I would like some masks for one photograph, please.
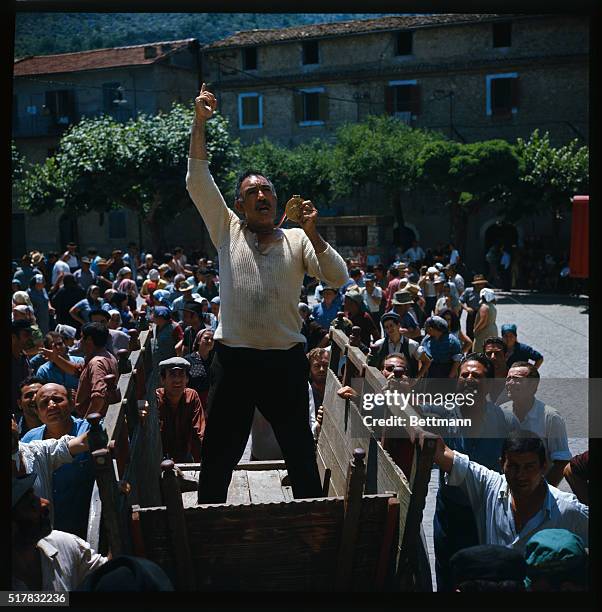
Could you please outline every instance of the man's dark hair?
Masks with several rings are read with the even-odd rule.
[[[176,271],[171,268],[164,273],[164,277],[167,279],[172,279],[175,277],[176,273]]]
[[[504,352],[507,352],[507,347],[508,349],[506,342],[500,337],[495,337],[491,336],[493,337],[488,337],[483,343],[483,347],[490,345],[498,346],[503,349]]]
[[[49,348],[50,348],[55,341],[59,339],[63,341],[63,336],[59,333],[54,331],[50,331],[45,335],[44,340],[44,347],[48,349]]]
[[[63,283],[64,287],[76,287],[78,284],[76,279],[72,274],[66,273],[63,278]]]
[[[351,268],[348,273],[350,277],[359,276],[361,276],[361,270],[358,268]]]
[[[99,322],[85,323],[81,329],[81,333],[82,339],[92,338],[93,344],[97,347],[105,347],[110,335],[109,329]]]
[[[170,252],[166,252],[162,255],[161,260],[161,262],[162,264],[166,264],[170,262],[173,258],[173,254]]]
[[[29,321],[21,319],[22,320],[11,321],[11,334],[18,337],[21,331],[27,331],[32,332],[31,324]]]
[[[87,253],[90,254],[96,255],[98,252],[96,248],[94,247],[90,247],[89,249],[88,247]]]
[[[53,257],[58,258],[58,253],[54,251],[51,251],[47,253],[48,258],[49,258]]]
[[[390,353],[385,356],[383,362],[381,363],[383,363],[389,359],[394,358],[402,359],[405,363],[408,363],[408,359],[406,356],[401,353],[393,352],[395,353]]]
[[[532,364],[526,361],[515,361],[510,367],[510,369],[519,367],[528,368],[528,373],[527,378],[533,378],[540,379],[540,374],[537,368]]]
[[[179,246],[176,246],[173,250],[174,254],[175,253],[183,252],[183,248]]]
[[[271,180],[262,172],[252,169],[248,169],[237,177],[237,182],[235,192],[235,199],[237,200],[241,199],[241,195],[240,190],[242,182],[249,176],[261,176],[265,178],[271,187],[273,195],[276,197],[276,191],[274,186]]]
[[[21,394],[23,388],[30,385],[35,384],[39,384],[43,385],[48,382],[37,376],[29,376],[23,380],[19,384],[19,394]]]
[[[124,300],[128,299],[128,295],[125,293],[121,292],[117,292],[110,298],[109,303],[112,305],[119,306]]]
[[[546,461],[546,450],[543,441],[538,435],[531,431],[525,430],[514,430],[509,433],[502,446],[501,455],[502,463],[505,459],[508,452],[520,453],[533,452],[538,455],[540,466],[544,465]]]
[[[479,580],[473,580],[465,581],[456,586],[460,592],[510,592],[525,591],[524,581],[515,580],[504,580],[500,581],[477,579]]]
[[[384,264],[380,263],[374,266],[374,271],[379,270],[383,272],[385,271],[385,267]]]
[[[388,270],[392,277],[397,278],[395,277],[399,277],[399,270],[397,267],[393,266],[391,266]]]
[[[469,353],[461,359],[460,370],[464,364],[469,361],[475,361],[481,364],[485,367],[486,371],[486,378],[494,378],[494,364],[485,354],[477,352]]]

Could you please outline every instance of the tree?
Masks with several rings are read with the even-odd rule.
[[[331,181],[330,172],[331,168],[332,146],[318,139],[290,148],[278,145],[264,138],[259,143],[243,148],[241,154],[241,171],[253,169],[267,176],[274,184],[277,190],[279,203],[283,209],[287,200],[295,193],[313,201],[318,209],[329,201]]]
[[[577,138],[562,147],[552,147],[548,132],[541,136],[536,128],[528,140],[517,139],[516,150],[522,161],[523,169],[515,186],[513,197],[504,211],[507,219],[514,221],[527,215],[538,214],[548,214],[552,216],[555,238],[555,244],[559,246],[559,223],[562,212],[568,210],[571,197],[577,194],[586,194],[589,190],[589,151],[587,146],[579,146]]]
[[[19,199],[21,205],[35,214],[60,207],[73,214],[84,214],[90,211],[104,212],[118,208],[127,208],[134,211],[150,229],[154,250],[162,247],[162,226],[183,210],[192,206],[185,187],[190,130],[194,113],[192,107],[174,104],[170,112],[153,116],[141,115],[123,124],[107,116],[96,118],[85,118],[67,130],[61,139],[56,155],[27,171],[22,181]],[[207,147],[213,175],[218,185],[223,187],[234,180],[234,170],[238,161],[238,142],[229,138],[226,120],[217,113],[207,124]]]
[[[450,206],[452,239],[462,252],[466,254],[468,217],[488,202],[503,208],[510,199],[511,189],[515,185],[521,169],[521,162],[513,146],[505,140],[490,140],[467,144],[450,141],[443,141],[427,144],[417,157],[417,175],[422,183],[429,185],[444,195],[446,203]]]
[[[345,125],[337,130],[331,172],[333,179],[333,194],[337,197],[348,196],[370,183],[382,186],[385,191],[385,197],[390,203],[398,228],[405,224],[400,194],[411,190],[414,186],[417,178],[417,168],[415,161],[421,150],[427,145],[438,141],[444,137],[438,133],[412,128],[392,116],[369,116],[365,122]]]

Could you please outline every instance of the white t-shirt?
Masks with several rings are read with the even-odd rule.
[[[64,260],[59,259],[53,266],[51,282],[54,286],[60,273],[69,274],[70,272],[70,267],[68,263],[63,261]]]
[[[372,295],[368,293],[365,287],[361,288],[364,300],[370,312],[378,312],[382,298],[383,292],[381,288],[376,285],[375,284]]]

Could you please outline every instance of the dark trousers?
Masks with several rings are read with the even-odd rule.
[[[471,313],[467,313],[466,320],[466,335],[472,340],[474,340],[474,327],[476,316],[476,311]]]
[[[217,341],[210,371],[210,387],[208,397],[208,413],[202,449],[198,503],[225,503],[233,469],[242,457],[251,429],[255,406],[271,425],[284,458],[295,498],[322,497],[322,489],[316,459],[314,442],[309,423],[309,396],[308,385],[309,365],[301,343],[288,350],[262,350],[228,347]]]
[[[454,588],[449,562],[454,553],[464,548],[479,544],[475,519],[471,507],[458,504],[446,499],[438,492],[436,500],[436,509],[433,521],[433,533],[435,556],[435,567],[438,592],[452,592]]]
[[[433,296],[429,297],[425,297],[425,304],[424,311],[427,317],[431,316],[434,310],[437,300],[437,296]]]

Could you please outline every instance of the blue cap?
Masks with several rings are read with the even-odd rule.
[[[153,313],[154,317],[159,317],[167,319],[171,319],[171,312],[169,308],[164,306],[157,306],[156,308],[155,306]]]
[[[516,324],[505,324],[501,326],[501,335],[503,335],[510,332],[517,336],[517,328]]]

